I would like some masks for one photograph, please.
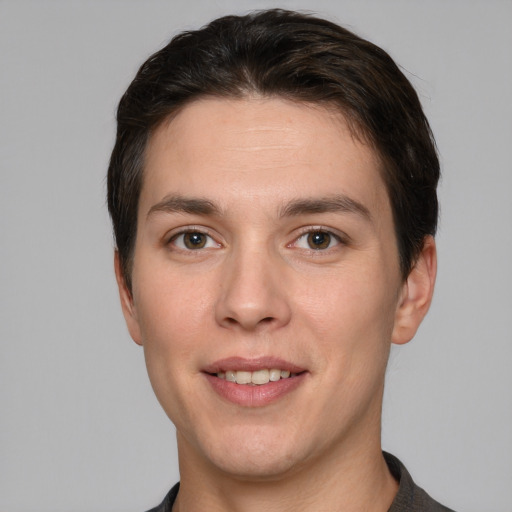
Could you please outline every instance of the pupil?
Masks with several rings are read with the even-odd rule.
[[[204,234],[200,233],[196,233],[192,232],[194,233],[189,233],[185,235],[184,240],[186,247],[192,249],[203,248],[206,242],[206,238]]]
[[[314,232],[308,235],[308,243],[312,249],[324,249],[328,247],[330,243],[330,238],[331,238],[329,234],[324,232]]]

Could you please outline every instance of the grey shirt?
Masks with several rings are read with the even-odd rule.
[[[399,489],[391,506],[388,512],[454,512],[454,511],[440,504],[434,500],[421,488],[414,483],[411,476],[405,467],[397,458],[390,454],[384,452],[384,457],[393,476],[399,484]]]
[[[395,457],[388,453],[384,452],[384,457],[393,476],[399,484],[399,489],[391,506],[388,512],[452,512],[454,511],[440,504],[434,500],[422,489],[415,484],[410,475],[402,463]],[[178,482],[170,491],[160,505],[147,512],[170,512],[178,494],[179,488]]]

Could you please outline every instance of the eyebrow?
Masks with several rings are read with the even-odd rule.
[[[305,214],[338,213],[345,213],[354,214],[367,220],[371,221],[372,217],[368,208],[361,203],[345,195],[334,195],[321,198],[311,198],[292,200],[283,207],[280,213],[281,217],[299,216]]]
[[[361,203],[345,195],[336,195],[320,198],[304,198],[292,200],[284,205],[279,212],[279,217],[290,217],[309,214],[336,213],[347,213],[354,214],[371,221],[372,219],[369,209]],[[210,200],[202,198],[189,198],[178,195],[166,196],[162,201],[161,201],[152,206],[148,212],[147,217],[157,212],[170,213],[181,213],[203,215],[216,215],[220,216],[222,213],[220,208]]]
[[[147,217],[148,217],[157,212],[172,213],[182,213],[202,215],[220,215],[220,208],[210,201],[202,198],[188,198],[178,195],[166,196],[162,201],[161,201],[152,206],[148,212]]]

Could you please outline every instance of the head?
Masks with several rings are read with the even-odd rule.
[[[386,53],[333,23],[293,13],[275,10],[242,17],[223,17],[199,31],[180,34],[145,63],[119,103],[118,132],[109,170],[109,202],[117,243],[116,270],[125,317],[133,339],[144,347],[148,372],[157,397],[177,428],[181,471],[214,470],[251,479],[275,478],[329,461],[338,468],[341,455],[373,450],[380,454],[380,416],[385,369],[391,344],[409,341],[430,305],[435,273],[435,250],[432,239],[437,219],[436,186],[439,170],[431,134],[415,91]]]
[[[120,102],[117,114],[118,130],[108,172],[108,206],[112,218],[116,243],[124,279],[130,289],[134,246],[137,234],[137,211],[144,175],[145,150],[152,134],[163,123],[172,119],[185,106],[202,97],[237,98],[256,95],[267,98],[277,97],[304,103],[320,105],[344,115],[353,136],[371,145],[379,156],[382,175],[392,208],[402,277],[407,277],[427,236],[435,234],[438,214],[436,189],[439,176],[439,163],[432,134],[415,90],[388,54],[380,48],[337,25],[325,20],[282,10],[270,10],[243,16],[229,16],[215,20],[200,30],[180,34],[143,64]]]

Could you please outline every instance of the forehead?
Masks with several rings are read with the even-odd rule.
[[[255,98],[233,99],[206,98],[198,100],[188,105],[169,121],[161,125],[153,134],[146,149],[145,168],[140,207],[147,212],[151,205],[170,194],[207,196],[220,204],[246,199],[246,207],[257,204],[261,207],[296,197],[343,194],[376,208],[386,208],[388,202],[386,190],[380,172],[380,161],[373,148],[354,137],[343,116],[322,106],[293,102],[277,98]]]

